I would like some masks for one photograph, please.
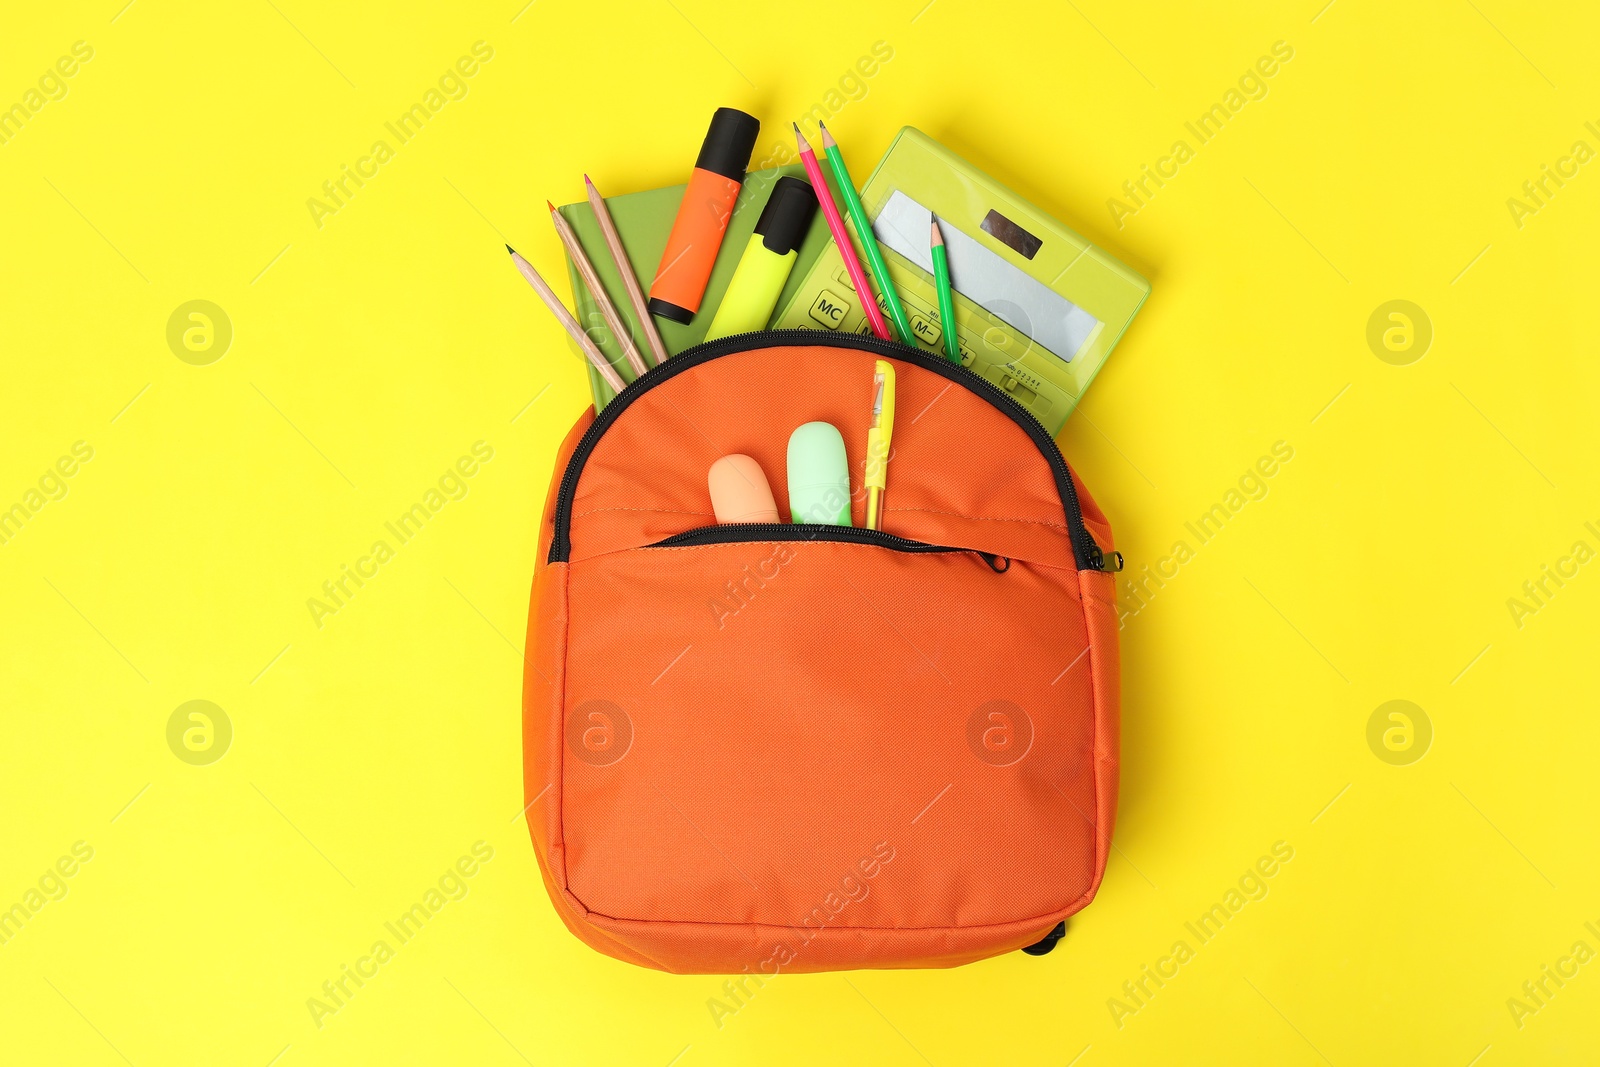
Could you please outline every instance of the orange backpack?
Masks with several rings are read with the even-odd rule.
[[[735,336],[676,355],[632,384],[598,415],[586,410],[563,443],[542,526],[531,606],[524,706],[526,815],[547,889],[563,922],[589,946],[619,959],[676,973],[775,973],[870,967],[950,967],[1020,948],[1043,953],[1063,934],[1062,921],[1092,900],[1104,873],[1117,793],[1119,676],[1111,530],[1043,427],[1006,393],[965,368],[895,342],[790,329]],[[804,524],[716,524],[706,487],[709,466],[729,452],[757,459],[784,515],[786,442],[796,426],[821,419],[841,430],[852,466],[853,522],[862,522],[861,478],[876,359],[894,360],[899,399],[881,530]]]

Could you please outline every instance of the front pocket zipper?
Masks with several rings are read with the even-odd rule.
[[[1104,553],[1086,527],[1070,471],[1054,439],[1025,407],[976,372],[908,345],[871,336],[828,336],[807,328],[758,331],[702,343],[651,368],[614,397],[596,417],[572,453],[559,488],[553,518],[554,529],[548,562],[567,562],[571,552],[571,511],[583,467],[606,430],[639,395],[656,385],[703,362],[733,353],[788,344],[817,345],[861,350],[907,362],[960,383],[1016,422],[1027,434],[1050,465],[1066,517],[1076,565],[1081,570],[1114,571],[1123,569],[1120,552]],[[849,527],[834,527],[859,533],[881,533]],[[777,524],[791,531],[796,527]],[[668,541],[656,545],[668,548]],[[936,551],[964,551],[932,548]],[[927,551],[923,548],[904,551]]]
[[[971,553],[980,557],[997,574],[1009,569],[1010,559],[975,549],[929,544],[877,530],[828,524],[790,523],[730,523],[702,527],[672,536],[643,547],[650,548],[675,548],[766,541],[798,542],[815,541],[868,545],[904,553]]]
[[[828,524],[780,523],[730,523],[702,527],[672,536],[644,547],[691,547],[707,545],[756,541],[795,541],[812,540],[874,545],[902,552],[940,553],[967,551],[960,548],[927,544],[877,530]]]

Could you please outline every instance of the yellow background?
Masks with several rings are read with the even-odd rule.
[[[1170,5],[808,2],[763,22],[749,3],[548,1],[327,7],[296,0],[106,2],[8,9],[0,39],[0,104],[18,100],[79,39],[95,54],[0,151],[6,254],[0,258],[0,507],[17,502],[80,439],[95,453],[0,551],[4,705],[0,908],[20,900],[77,840],[95,853],[0,951],[1,1059],[75,1064],[620,1063],[1432,1064],[1588,1062],[1600,1036],[1600,963],[1589,963],[1519,1028],[1506,1002],[1600,923],[1593,657],[1600,564],[1590,563],[1518,627],[1506,602],[1600,525],[1593,303],[1600,164],[1590,163],[1518,227],[1506,203],[1600,120],[1593,19],[1504,1]],[[663,975],[602,958],[566,933],[545,898],[520,812],[520,658],[537,523],[558,440],[588,400],[581,367],[500,248],[509,239],[552,278],[563,274],[542,202],[580,199],[583,171],[613,194],[681,181],[714,106],[742,105],[765,122],[758,159],[879,40],[894,53],[830,122],[862,179],[900,125],[916,124],[1148,276],[1154,293],[1062,436],[1065,453],[1111,517],[1133,578],[1184,539],[1196,551],[1124,629],[1124,777],[1115,852],[1099,897],[1049,958],[1010,955],[952,971],[783,976],[718,1029],[706,1008],[721,980]],[[480,839],[495,853],[439,915],[319,1030],[305,1004]],[[319,629],[305,604],[480,439],[495,454],[428,526]],[[1119,1029],[1107,1005],[1279,840],[1295,858]],[[494,57],[335,214],[315,223],[307,204],[480,39]],[[209,767],[181,763],[165,740],[173,709],[195,698],[217,703],[233,723],[232,749]],[[235,334],[223,359],[190,366],[167,347],[167,318],[193,298],[223,307]],[[1392,298],[1424,308],[1435,336],[1421,360],[1394,367],[1367,346],[1368,316]],[[1420,762],[1390,766],[1367,746],[1368,717],[1393,698],[1423,708],[1435,736]],[[1294,55],[1207,145],[1184,130],[1279,40]],[[1208,545],[1185,531],[1279,440],[1295,454]],[[1119,229],[1106,203],[1182,137],[1196,155]]]

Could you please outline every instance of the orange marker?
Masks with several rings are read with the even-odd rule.
[[[698,310],[733,209],[759,130],[759,121],[751,115],[732,108],[720,108],[715,112],[679,209],[650,292],[649,308],[651,313],[679,323],[688,324]]]

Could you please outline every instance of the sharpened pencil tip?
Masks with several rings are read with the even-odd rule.
[[[592,186],[593,184],[586,172],[583,176],[586,186]]]
[[[552,214],[557,210],[553,203],[547,200],[547,206]]]
[[[507,243],[505,246],[508,252],[513,255],[517,254],[514,248]]]
[[[938,226],[936,221],[930,221],[930,246],[943,246],[942,234]]]

